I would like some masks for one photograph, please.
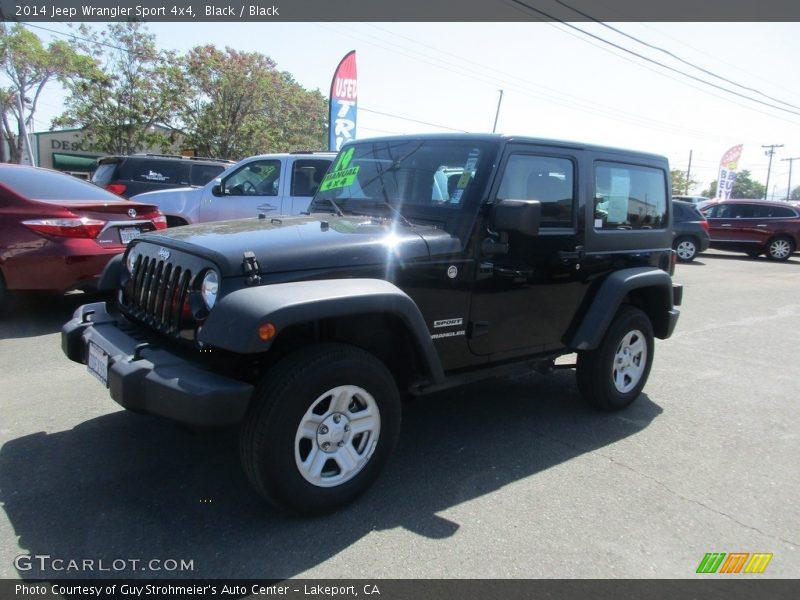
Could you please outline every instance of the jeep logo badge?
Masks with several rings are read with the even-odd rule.
[[[137,216],[137,213],[135,209],[132,208],[128,210],[127,213],[129,217],[134,218]]]
[[[158,252],[158,257],[163,260],[167,260],[170,256],[170,251],[165,248],[161,247]]]

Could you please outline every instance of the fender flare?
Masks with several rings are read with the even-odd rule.
[[[270,321],[279,333],[292,325],[324,319],[371,313],[390,314],[399,318],[416,344],[420,356],[434,382],[444,381],[444,373],[425,321],[416,304],[408,295],[391,283],[380,279],[338,279],[306,281],[265,285],[237,290],[221,298],[198,333],[198,342],[240,354],[253,354],[267,351],[275,338],[267,341],[260,339],[257,332],[260,325]]]
[[[652,321],[656,337],[663,338],[669,337],[671,333],[671,313],[675,312],[673,302],[673,285],[670,275],[664,271],[655,267],[636,267],[617,271],[606,277],[591,300],[591,304],[583,316],[566,345],[577,350],[590,350],[598,347],[610,324],[624,298],[631,292],[639,289],[648,290],[653,306],[647,312]]]
[[[116,291],[120,285],[122,275],[123,261],[123,254],[118,254],[111,259],[106,265],[103,270],[97,285],[98,292],[109,292]]]

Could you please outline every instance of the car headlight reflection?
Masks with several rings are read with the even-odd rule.
[[[132,274],[134,270],[138,256],[136,251],[132,250],[127,254],[126,261],[126,265],[128,272]]]
[[[217,298],[219,287],[219,282],[218,277],[215,271],[207,271],[203,278],[201,286],[201,296],[209,312],[214,306]]]

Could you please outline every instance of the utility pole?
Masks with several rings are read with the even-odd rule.
[[[692,150],[690,150],[688,165],[686,177],[685,190],[685,195],[689,195],[690,176],[691,172],[692,156]]]
[[[499,91],[499,98],[497,106],[496,116],[494,122],[492,133],[496,133],[496,128],[499,116],[500,108],[502,100],[503,94],[503,90],[501,89],[497,91]]]
[[[786,199],[789,200],[791,199],[791,185],[792,171],[793,161],[800,160],[800,157],[795,157],[791,158],[785,158],[780,161],[789,161],[789,179],[787,189],[787,195]]]
[[[764,199],[765,201],[767,198],[768,188],[770,175],[772,158],[775,153],[775,148],[779,148],[783,147],[783,144],[774,144],[772,145],[762,145],[761,148],[769,148],[765,151],[765,155],[769,157],[768,169],[767,178],[765,186]]]

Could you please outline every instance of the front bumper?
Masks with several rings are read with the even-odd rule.
[[[136,339],[120,327],[120,321],[108,312],[105,302],[82,305],[62,328],[62,351],[73,361],[86,364],[90,341],[100,347],[108,356],[108,386],[111,397],[125,409],[160,416],[189,425],[198,426],[221,426],[237,424],[243,419],[253,392],[253,386],[212,372],[200,365],[157,346]]]

